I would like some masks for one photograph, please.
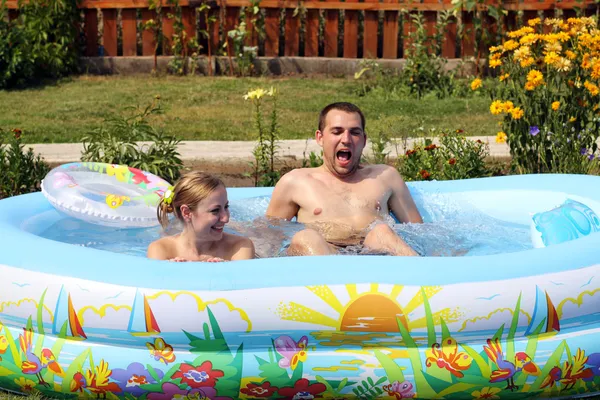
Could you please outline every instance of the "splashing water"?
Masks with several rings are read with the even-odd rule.
[[[467,203],[457,201],[447,194],[415,192],[413,196],[424,219],[424,224],[399,224],[389,215],[382,221],[387,224],[414,249],[420,254],[426,256],[467,256],[486,255],[522,251],[532,248],[528,226],[506,222],[491,217],[479,211]],[[148,245],[153,241],[165,235],[178,233],[182,227],[175,223],[167,232],[163,232],[161,227],[142,229],[119,229],[90,224],[71,218],[62,218],[38,234],[45,238],[62,242],[109,251],[145,257]],[[231,221],[226,227],[226,231],[247,236],[254,242],[258,256],[263,258],[285,255],[285,251],[293,235],[304,228],[303,224],[295,222],[270,220],[264,217],[269,201],[268,195],[259,197],[230,201]],[[365,250],[358,246],[348,246],[340,254],[362,254]]]

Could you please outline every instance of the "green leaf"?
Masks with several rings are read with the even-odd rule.
[[[402,370],[398,364],[392,359],[388,356],[383,353],[379,350],[374,350],[373,352],[376,357],[381,365],[384,369],[387,376],[387,379],[391,382],[397,381],[402,383],[405,379]]]
[[[560,361],[565,350],[566,341],[564,339],[550,356],[546,362],[540,374],[533,383],[530,387],[530,391],[534,391],[539,389],[542,384],[544,379],[549,375],[551,369],[556,366],[560,366]]]
[[[533,358],[536,354],[538,338],[539,338],[539,334],[545,325],[546,318],[544,318],[538,325],[529,337],[525,353],[531,357],[533,363]],[[523,386],[527,380],[528,374],[522,373],[515,381],[516,386]]]
[[[388,378],[384,376],[379,379],[378,380],[375,384],[375,386],[378,386],[385,382],[387,379]],[[402,382],[401,380],[400,382]],[[339,390],[341,390],[340,388]],[[347,382],[347,379],[346,380]]]
[[[421,295],[423,300],[423,304],[424,308],[427,327],[428,341],[428,347],[430,347],[437,342],[436,334],[435,330],[435,326],[431,309],[428,299],[423,287],[421,287]]]
[[[502,324],[502,325],[496,332],[493,336],[492,339],[492,341],[497,338],[500,340],[502,340],[502,336],[504,331],[504,324]]]
[[[514,339],[518,326],[518,322],[520,314],[520,306],[522,294],[520,292],[513,314],[513,316],[507,339],[506,360],[514,360],[515,356],[515,350]]]
[[[329,384],[329,382],[319,375],[316,375],[315,379],[326,386],[326,391],[331,393],[335,392],[334,391],[333,387]]]
[[[150,375],[155,381],[156,382],[160,382],[160,379],[154,368],[149,364],[147,364],[146,367]]]
[[[9,328],[5,326],[4,327],[5,335],[10,348],[12,357],[15,364],[16,365],[20,366],[22,363],[21,356],[19,351],[16,345],[13,337]]]
[[[206,307],[209,319],[213,333],[215,339],[220,339],[224,340],[224,337],[217,321],[209,307]]]
[[[37,321],[38,333],[42,335],[44,335],[43,319],[43,311],[44,301],[47,290],[47,287],[42,294],[42,295],[38,303],[37,312]]]
[[[435,398],[443,398],[443,397],[451,394],[456,393],[464,392],[477,386],[477,385],[470,384],[466,383],[457,383],[443,390],[437,394]]]
[[[397,318],[397,323],[405,345],[409,354],[409,358],[413,371],[416,387],[420,397],[427,398],[431,398],[435,393],[425,378],[422,369],[422,365],[419,350],[414,340],[399,318]]]
[[[440,318],[440,322],[442,334],[442,342],[446,339],[450,337],[451,337],[450,331],[449,330],[444,320]]]
[[[83,366],[86,360],[91,353],[91,349],[87,348],[72,361],[69,366],[65,373],[65,377],[62,382],[61,389],[63,393],[70,393],[70,386],[71,380],[75,374],[75,373],[79,372],[83,372]]]
[[[176,363],[178,364],[174,364],[165,374],[160,382],[161,384],[169,381],[173,378],[172,377],[180,367],[181,365],[181,363]]]
[[[483,377],[491,377],[491,369],[489,365],[480,354],[475,351],[474,349],[467,345],[461,343],[460,345],[466,352],[475,362],[479,368]]]

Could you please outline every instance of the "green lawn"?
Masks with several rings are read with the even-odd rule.
[[[420,100],[412,98],[386,99],[371,94],[360,98],[356,93],[357,83],[351,78],[316,77],[312,78],[236,78],[178,77],[170,76],[154,78],[148,75],[99,77],[84,75],[44,87],[15,91],[0,91],[0,128],[8,129],[19,128],[25,131],[24,140],[29,143],[76,142],[91,129],[99,125],[103,118],[128,106],[146,105],[158,94],[167,113],[159,118],[167,131],[185,140],[250,140],[255,138],[251,104],[242,97],[250,88],[275,86],[280,92],[281,139],[303,139],[313,135],[321,108],[333,101],[352,101],[363,109],[367,118],[367,129],[372,135],[383,129],[392,136],[416,136],[429,133],[431,128],[449,130],[462,129],[471,135],[496,135],[498,119],[489,113],[489,99],[482,97],[438,100],[433,96]]]

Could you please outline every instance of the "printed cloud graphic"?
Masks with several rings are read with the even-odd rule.
[[[459,330],[459,331],[463,331],[467,330],[471,331],[476,330],[495,330],[504,324],[506,328],[510,327],[513,316],[513,309],[504,308],[502,309],[498,309],[485,316],[479,316],[465,320]],[[531,319],[531,316],[525,312],[521,310],[519,317],[519,326],[524,326],[528,325]]]
[[[600,310],[600,288],[586,291],[581,292],[577,297],[567,298],[560,302],[557,307],[557,311],[559,318],[572,318],[584,315],[596,313]]]
[[[125,330],[127,329],[132,307],[126,306],[105,305],[99,309],[92,306],[85,307],[78,311],[78,315],[82,324],[86,327],[113,329]]]
[[[251,328],[251,323],[246,314],[243,310],[236,307],[225,299],[218,299],[209,301],[205,301],[193,292],[179,292],[175,293],[167,292],[160,292],[148,297],[148,302],[156,319],[162,331],[179,331],[183,329],[189,332],[203,332],[203,327],[204,323],[209,323],[209,319],[207,311],[207,306],[212,311],[222,331],[249,331]]]
[[[38,304],[36,300],[24,298],[15,302],[9,301],[0,303],[0,314],[9,315],[13,317],[28,319],[30,316],[35,319],[37,315],[37,310]],[[51,323],[53,318],[53,314],[47,306],[43,306],[43,323]]]

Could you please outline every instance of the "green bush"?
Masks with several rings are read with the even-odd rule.
[[[176,147],[181,140],[165,134],[162,130],[153,128],[148,121],[149,116],[162,113],[158,96],[156,96],[155,101],[143,109],[128,107],[127,110],[134,110],[130,116],[113,115],[107,118],[102,125],[89,135],[82,138],[84,150],[80,160],[90,162],[100,162],[126,165],[155,174],[173,183],[180,177],[180,171],[183,165]]]
[[[485,160],[489,154],[489,147],[480,140],[474,141],[461,135],[461,131],[449,134],[443,133],[439,136],[440,146],[433,143],[429,138],[415,143],[412,149],[407,150],[405,154],[397,160],[397,168],[406,181],[433,180],[447,180],[477,178],[494,175],[494,171],[486,164]]]
[[[45,78],[55,79],[76,71],[79,58],[79,43],[78,28],[80,16],[75,0],[32,0],[25,2],[19,2],[18,18],[12,21],[7,18],[7,10],[4,0],[0,4],[0,89],[41,82]]]
[[[22,133],[19,129],[15,129],[9,132],[0,129],[0,198],[2,198],[39,191],[41,186],[41,182],[46,175],[50,170],[49,166],[43,161],[39,155],[35,155],[30,147],[26,153],[24,150],[24,146],[21,142]]]

